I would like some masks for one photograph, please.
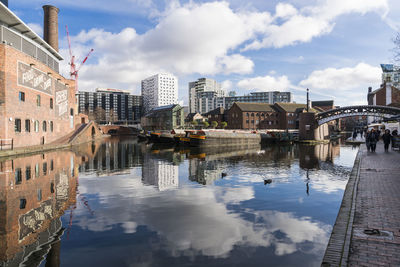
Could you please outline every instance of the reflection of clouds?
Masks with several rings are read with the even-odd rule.
[[[139,175],[122,176],[102,177],[80,179],[80,192],[98,197],[99,204],[93,216],[86,212],[82,206],[77,209],[78,216],[74,224],[92,231],[104,231],[119,225],[123,228],[125,233],[134,233],[139,225],[143,225],[159,234],[164,247],[173,255],[195,255],[199,254],[217,257],[227,257],[234,246],[243,245],[257,247],[273,247],[277,255],[289,254],[301,250],[303,242],[313,242],[313,248],[309,253],[322,253],[327,243],[329,232],[329,227],[320,223],[311,221],[309,217],[297,218],[295,214],[275,211],[255,211],[251,209],[244,209],[245,215],[253,215],[251,221],[243,218],[242,214],[227,208],[228,204],[233,205],[254,198],[254,190],[250,186],[226,188],[218,187],[186,187],[176,190],[159,192],[155,187],[143,185]]]
[[[342,177],[323,172],[316,172],[314,173],[310,173],[310,185],[313,190],[330,194],[330,193],[334,193],[340,191],[344,191],[345,188],[347,184],[348,178],[348,174],[346,173],[343,174]]]

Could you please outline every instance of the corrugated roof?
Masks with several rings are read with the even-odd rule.
[[[316,106],[333,106],[334,104],[334,100],[324,100],[320,101],[312,101],[312,105],[313,107]]]
[[[30,39],[38,44],[42,46],[50,53],[54,55],[57,59],[62,60],[63,60],[62,56],[52,47],[37,34],[28,26],[16,15],[7,7],[1,2],[0,3],[0,21],[4,23],[6,27],[11,28],[17,31],[23,35],[24,36]]]
[[[215,109],[208,112],[204,114],[205,116],[212,115],[220,115],[224,114],[225,110],[223,107],[219,107]]]
[[[242,111],[246,111],[263,112],[267,112],[276,111],[272,108],[274,107],[270,104],[263,103],[239,102],[235,102],[234,105],[236,104]]]
[[[287,112],[296,112],[297,109],[304,109],[306,108],[306,104],[290,103],[276,103],[274,104],[278,106]]]

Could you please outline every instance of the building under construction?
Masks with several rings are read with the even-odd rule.
[[[14,147],[27,146],[49,143],[73,131],[76,124],[81,123],[81,119],[77,117],[77,107],[75,97],[75,81],[63,77],[59,72],[60,61],[63,59],[58,50],[58,8],[49,5],[43,6],[44,14],[44,39],[36,33],[8,8],[7,1],[1,1],[0,6],[0,137],[2,150],[11,141]]]

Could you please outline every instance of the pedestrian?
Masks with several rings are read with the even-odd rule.
[[[370,132],[367,128],[365,135],[365,138],[367,150],[369,152],[371,148],[369,138]]]
[[[358,131],[354,130],[352,138],[354,139],[352,140],[355,140],[357,136],[357,132]]]
[[[368,137],[370,145],[371,151],[374,152],[375,152],[376,148],[376,144],[378,140],[377,134],[374,128],[372,128],[370,133]]]
[[[384,134],[382,135],[382,139],[384,143],[384,147],[385,151],[388,151],[388,148],[391,141],[392,137],[390,133],[390,130],[386,129]]]
[[[376,141],[378,142],[380,138],[380,136],[381,132],[378,128],[375,132]]]

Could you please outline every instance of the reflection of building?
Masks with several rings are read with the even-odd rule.
[[[76,105],[75,100],[75,81],[63,77],[59,72],[59,62],[63,59],[58,50],[58,8],[51,6],[44,6],[45,16],[44,34],[45,38],[43,39],[22,21],[2,3],[0,3],[0,78],[0,139],[14,139],[14,147],[44,144],[51,142],[73,131],[75,126]]]
[[[154,108],[168,105],[177,104],[178,100],[178,79],[174,75],[170,74],[157,74],[142,81],[141,86],[141,90],[143,98],[143,109],[145,114]]]
[[[189,180],[197,182],[200,184],[206,185],[211,184],[216,180],[222,178],[222,174],[225,168],[221,167],[219,162],[215,160],[213,161],[195,158],[193,158],[189,160]]]
[[[298,149],[299,147],[299,159],[300,167],[304,169],[320,169],[320,162],[333,162],[335,157],[337,157],[340,153],[340,144],[327,143],[329,144],[306,145],[299,144]]]
[[[129,91],[113,89],[105,89],[97,88],[95,92],[80,92],[77,94],[78,98],[78,104],[79,112],[89,115],[94,120],[99,123],[110,122],[116,123],[121,122],[135,123],[140,122],[142,106],[142,96],[135,95],[131,95]]]
[[[0,221],[0,260],[7,262],[4,266],[17,266],[24,262],[25,266],[37,266],[50,249],[47,260],[52,261],[49,257],[59,257],[59,251],[57,251],[57,239],[62,233],[61,223],[58,219],[70,205],[75,203],[78,171],[78,164],[74,152],[60,151],[46,154],[14,159],[14,160],[0,163],[0,200],[1,204]],[[36,251],[31,255],[29,251]]]
[[[116,140],[113,142],[110,140],[109,142],[100,144],[98,147],[93,148],[94,156],[88,158],[80,167],[81,172],[91,171],[95,171],[99,174],[103,174],[118,173],[126,171],[130,168],[140,166],[142,163],[142,156],[141,145],[136,143],[126,142],[122,140]]]
[[[178,165],[175,165],[166,161],[158,159],[154,157],[149,154],[144,154],[144,161],[142,167],[142,180],[145,184],[152,185],[156,186],[160,191],[162,191],[170,189],[177,188],[179,184],[179,169]]]

